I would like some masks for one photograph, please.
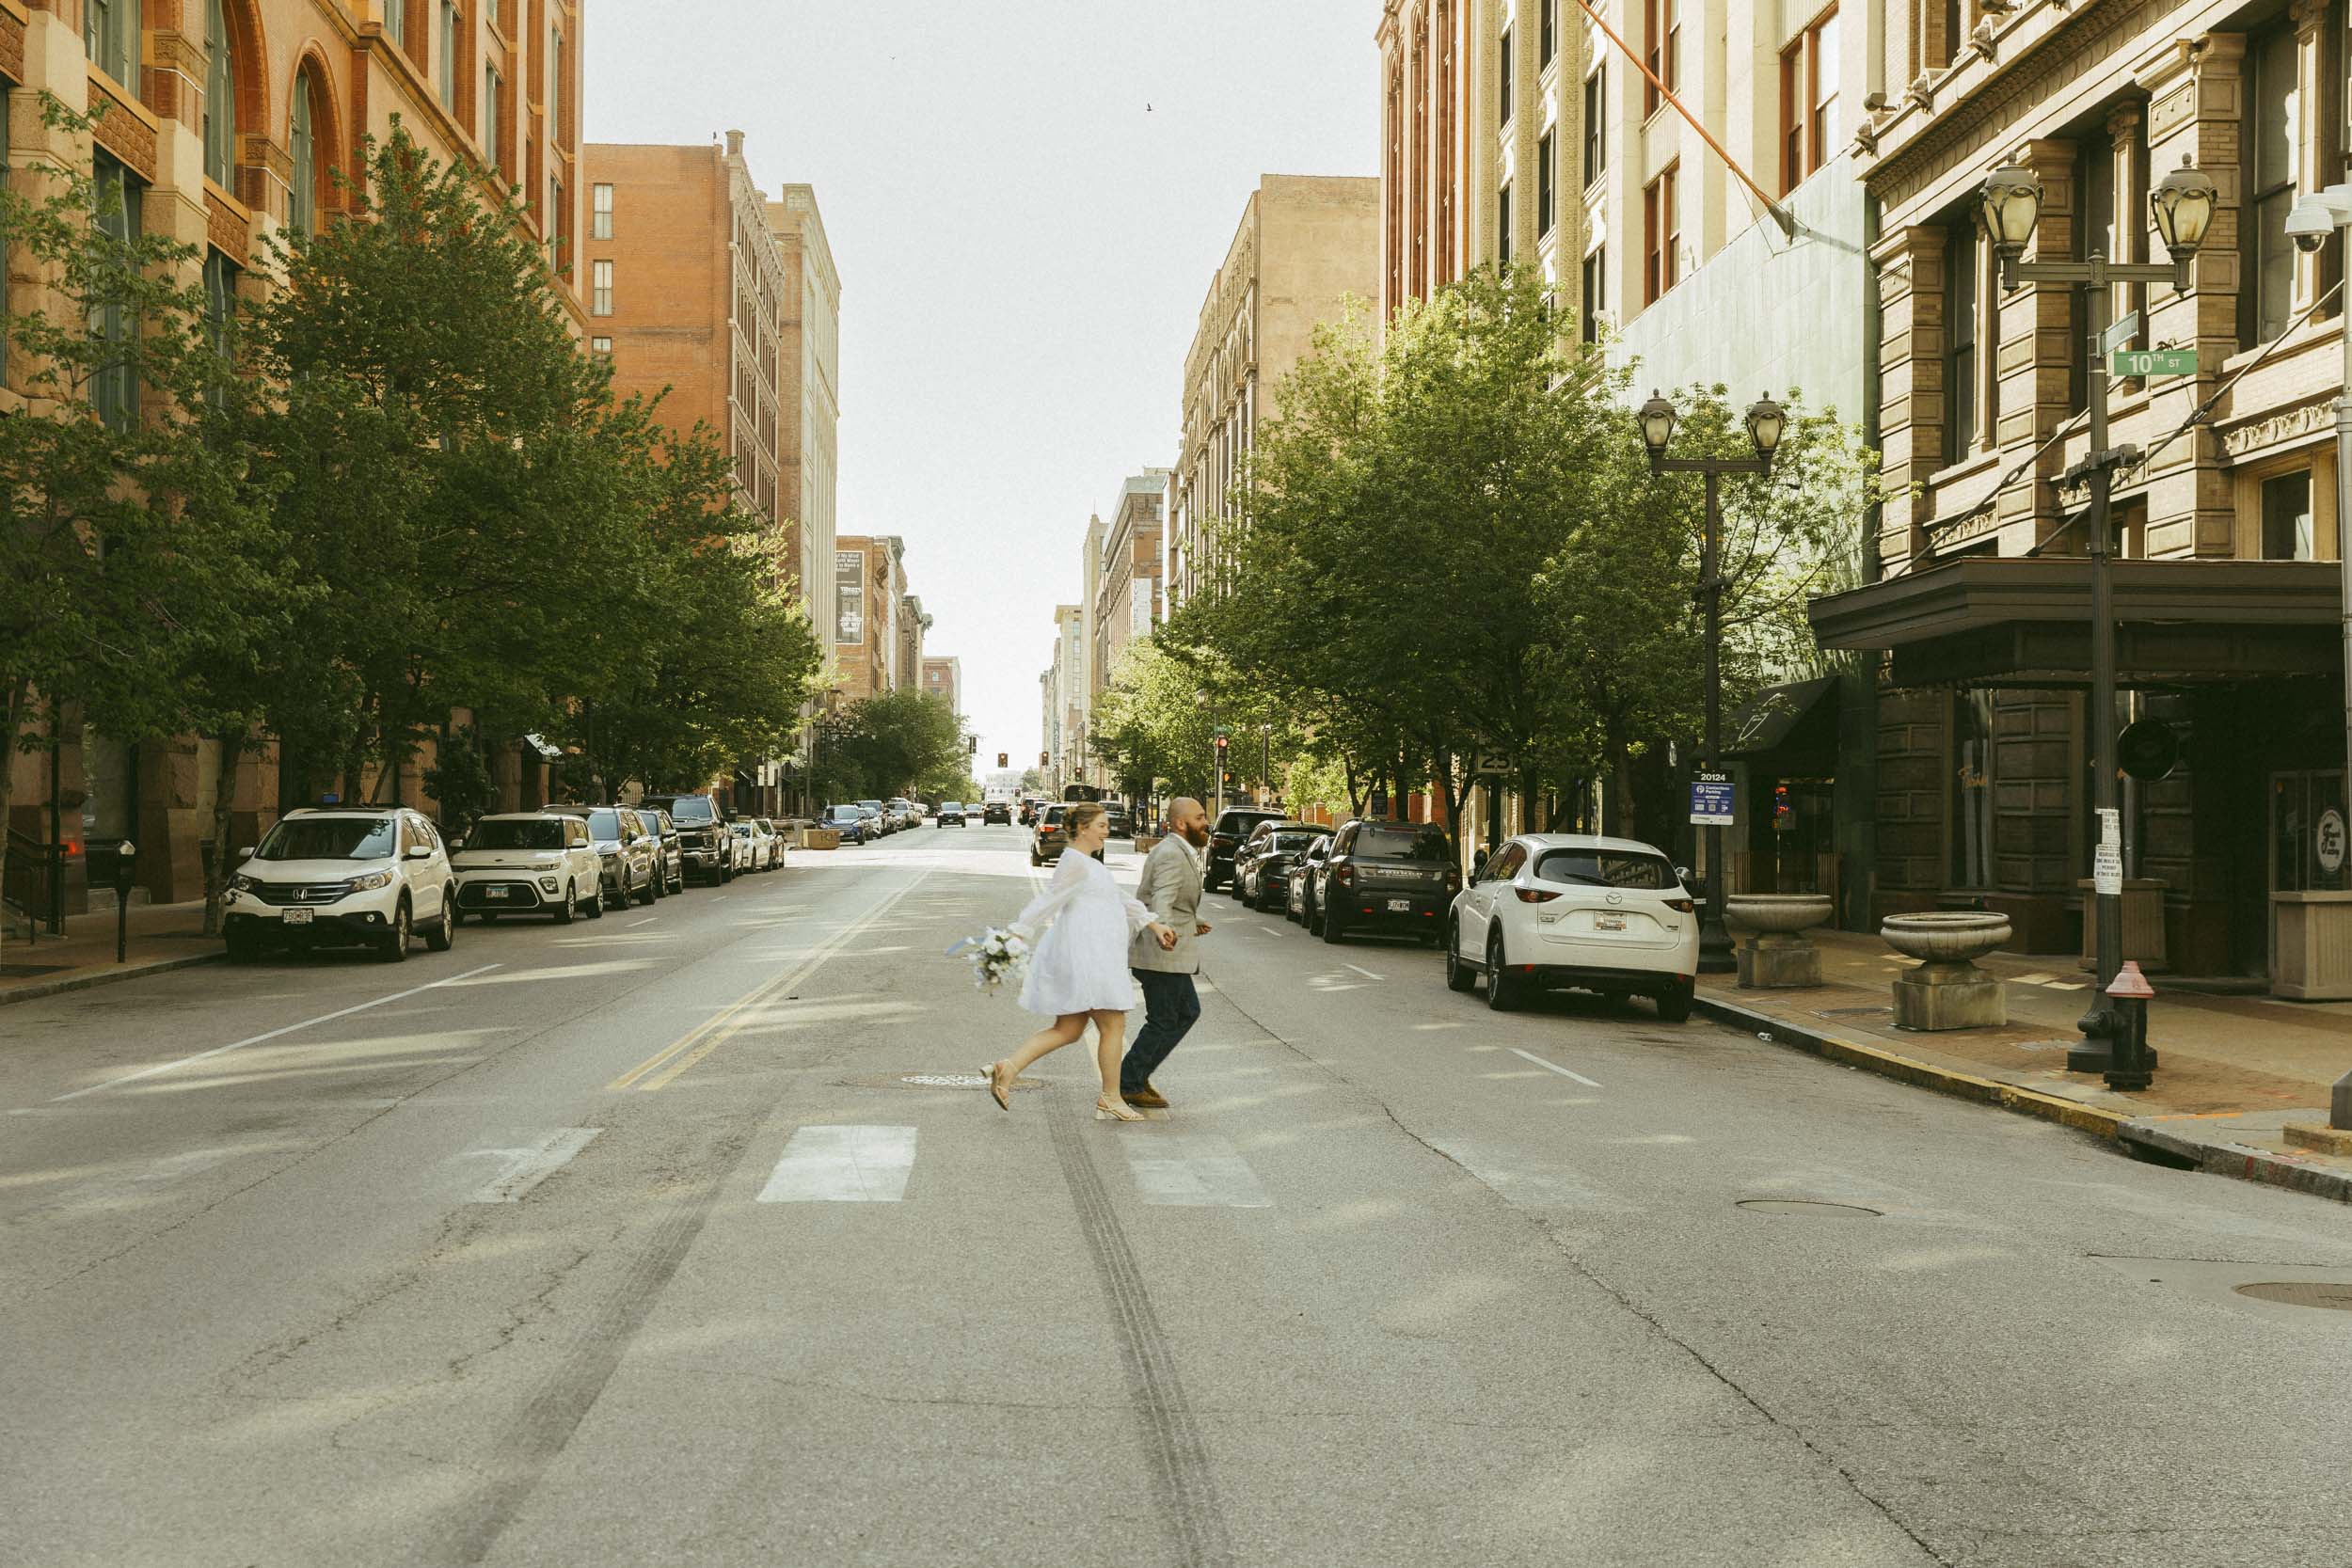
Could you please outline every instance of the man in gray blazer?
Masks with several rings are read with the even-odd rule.
[[[1168,832],[1147,857],[1136,895],[1158,923],[1178,934],[1174,946],[1164,950],[1150,930],[1138,934],[1131,943],[1130,967],[1144,991],[1147,1019],[1121,1063],[1121,1098],[1134,1106],[1164,1109],[1168,1101],[1152,1086],[1151,1078],[1196,1022],[1200,1011],[1194,977],[1198,972],[1197,939],[1212,929],[1197,918],[1204,885],[1203,851],[1211,836],[1207,816],[1200,800],[1179,797],[1168,809]]]

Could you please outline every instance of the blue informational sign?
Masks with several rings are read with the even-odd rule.
[[[1730,776],[1723,772],[1701,771],[1694,774],[1691,789],[1690,822],[1695,825],[1732,825],[1734,821],[1734,788]]]

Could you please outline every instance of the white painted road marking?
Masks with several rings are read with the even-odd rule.
[[[571,1160],[602,1130],[597,1128],[564,1128],[553,1131],[536,1145],[522,1148],[469,1150],[461,1159],[501,1157],[506,1164],[500,1175],[479,1187],[467,1201],[474,1203],[515,1203]]]
[[[1364,977],[1377,981],[1385,980],[1383,976],[1355,964],[1343,962],[1343,966]]]
[[[902,1200],[916,1152],[917,1130],[912,1126],[803,1126],[791,1135],[757,1202],[895,1202]]]
[[[484,974],[503,966],[494,963],[430,983],[325,1014],[176,1060],[150,1067],[105,1082],[54,1097],[49,1103],[70,1101],[212,1058],[338,1019],[346,1017]]]
[[[1591,1087],[1597,1088],[1601,1086],[1594,1081],[1575,1071],[1517,1048],[1510,1048],[1513,1053],[1530,1062]]]
[[[1223,1137],[1206,1133],[1136,1132],[1120,1138],[1142,1201],[1152,1206],[1269,1208],[1274,1206],[1248,1165]]]
[[[654,922],[659,916],[648,916],[633,922],[626,928],[634,929]]]

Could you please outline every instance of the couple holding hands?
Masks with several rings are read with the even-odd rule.
[[[1107,815],[1099,803],[1074,804],[1066,816],[1069,843],[1047,890],[1022,911],[1015,927],[1043,936],[1037,940],[1019,1003],[1025,1009],[1053,1019],[1009,1056],[983,1068],[999,1108],[1009,1110],[1009,1092],[1022,1069],[1081,1037],[1089,1020],[1095,1024],[1102,1091],[1095,1107],[1098,1119],[1144,1120],[1136,1106],[1164,1109],[1168,1102],[1151,1086],[1151,1078],[1199,1017],[1196,940],[1211,931],[1197,916],[1204,887],[1208,817],[1200,801],[1181,797],[1168,810],[1168,833],[1148,855],[1135,897],[1126,896],[1095,855],[1108,836]],[[1134,981],[1142,986],[1148,1017],[1131,1050],[1123,1048]]]

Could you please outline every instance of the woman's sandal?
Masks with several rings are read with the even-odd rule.
[[[1141,1121],[1147,1119],[1142,1113],[1130,1106],[1120,1098],[1105,1095],[1098,1098],[1095,1107],[1096,1119],[1107,1119],[1120,1121]]]
[[[993,1062],[982,1067],[982,1073],[988,1080],[991,1094],[1001,1110],[1009,1111],[1009,1083],[999,1078],[997,1069],[1003,1064]]]

